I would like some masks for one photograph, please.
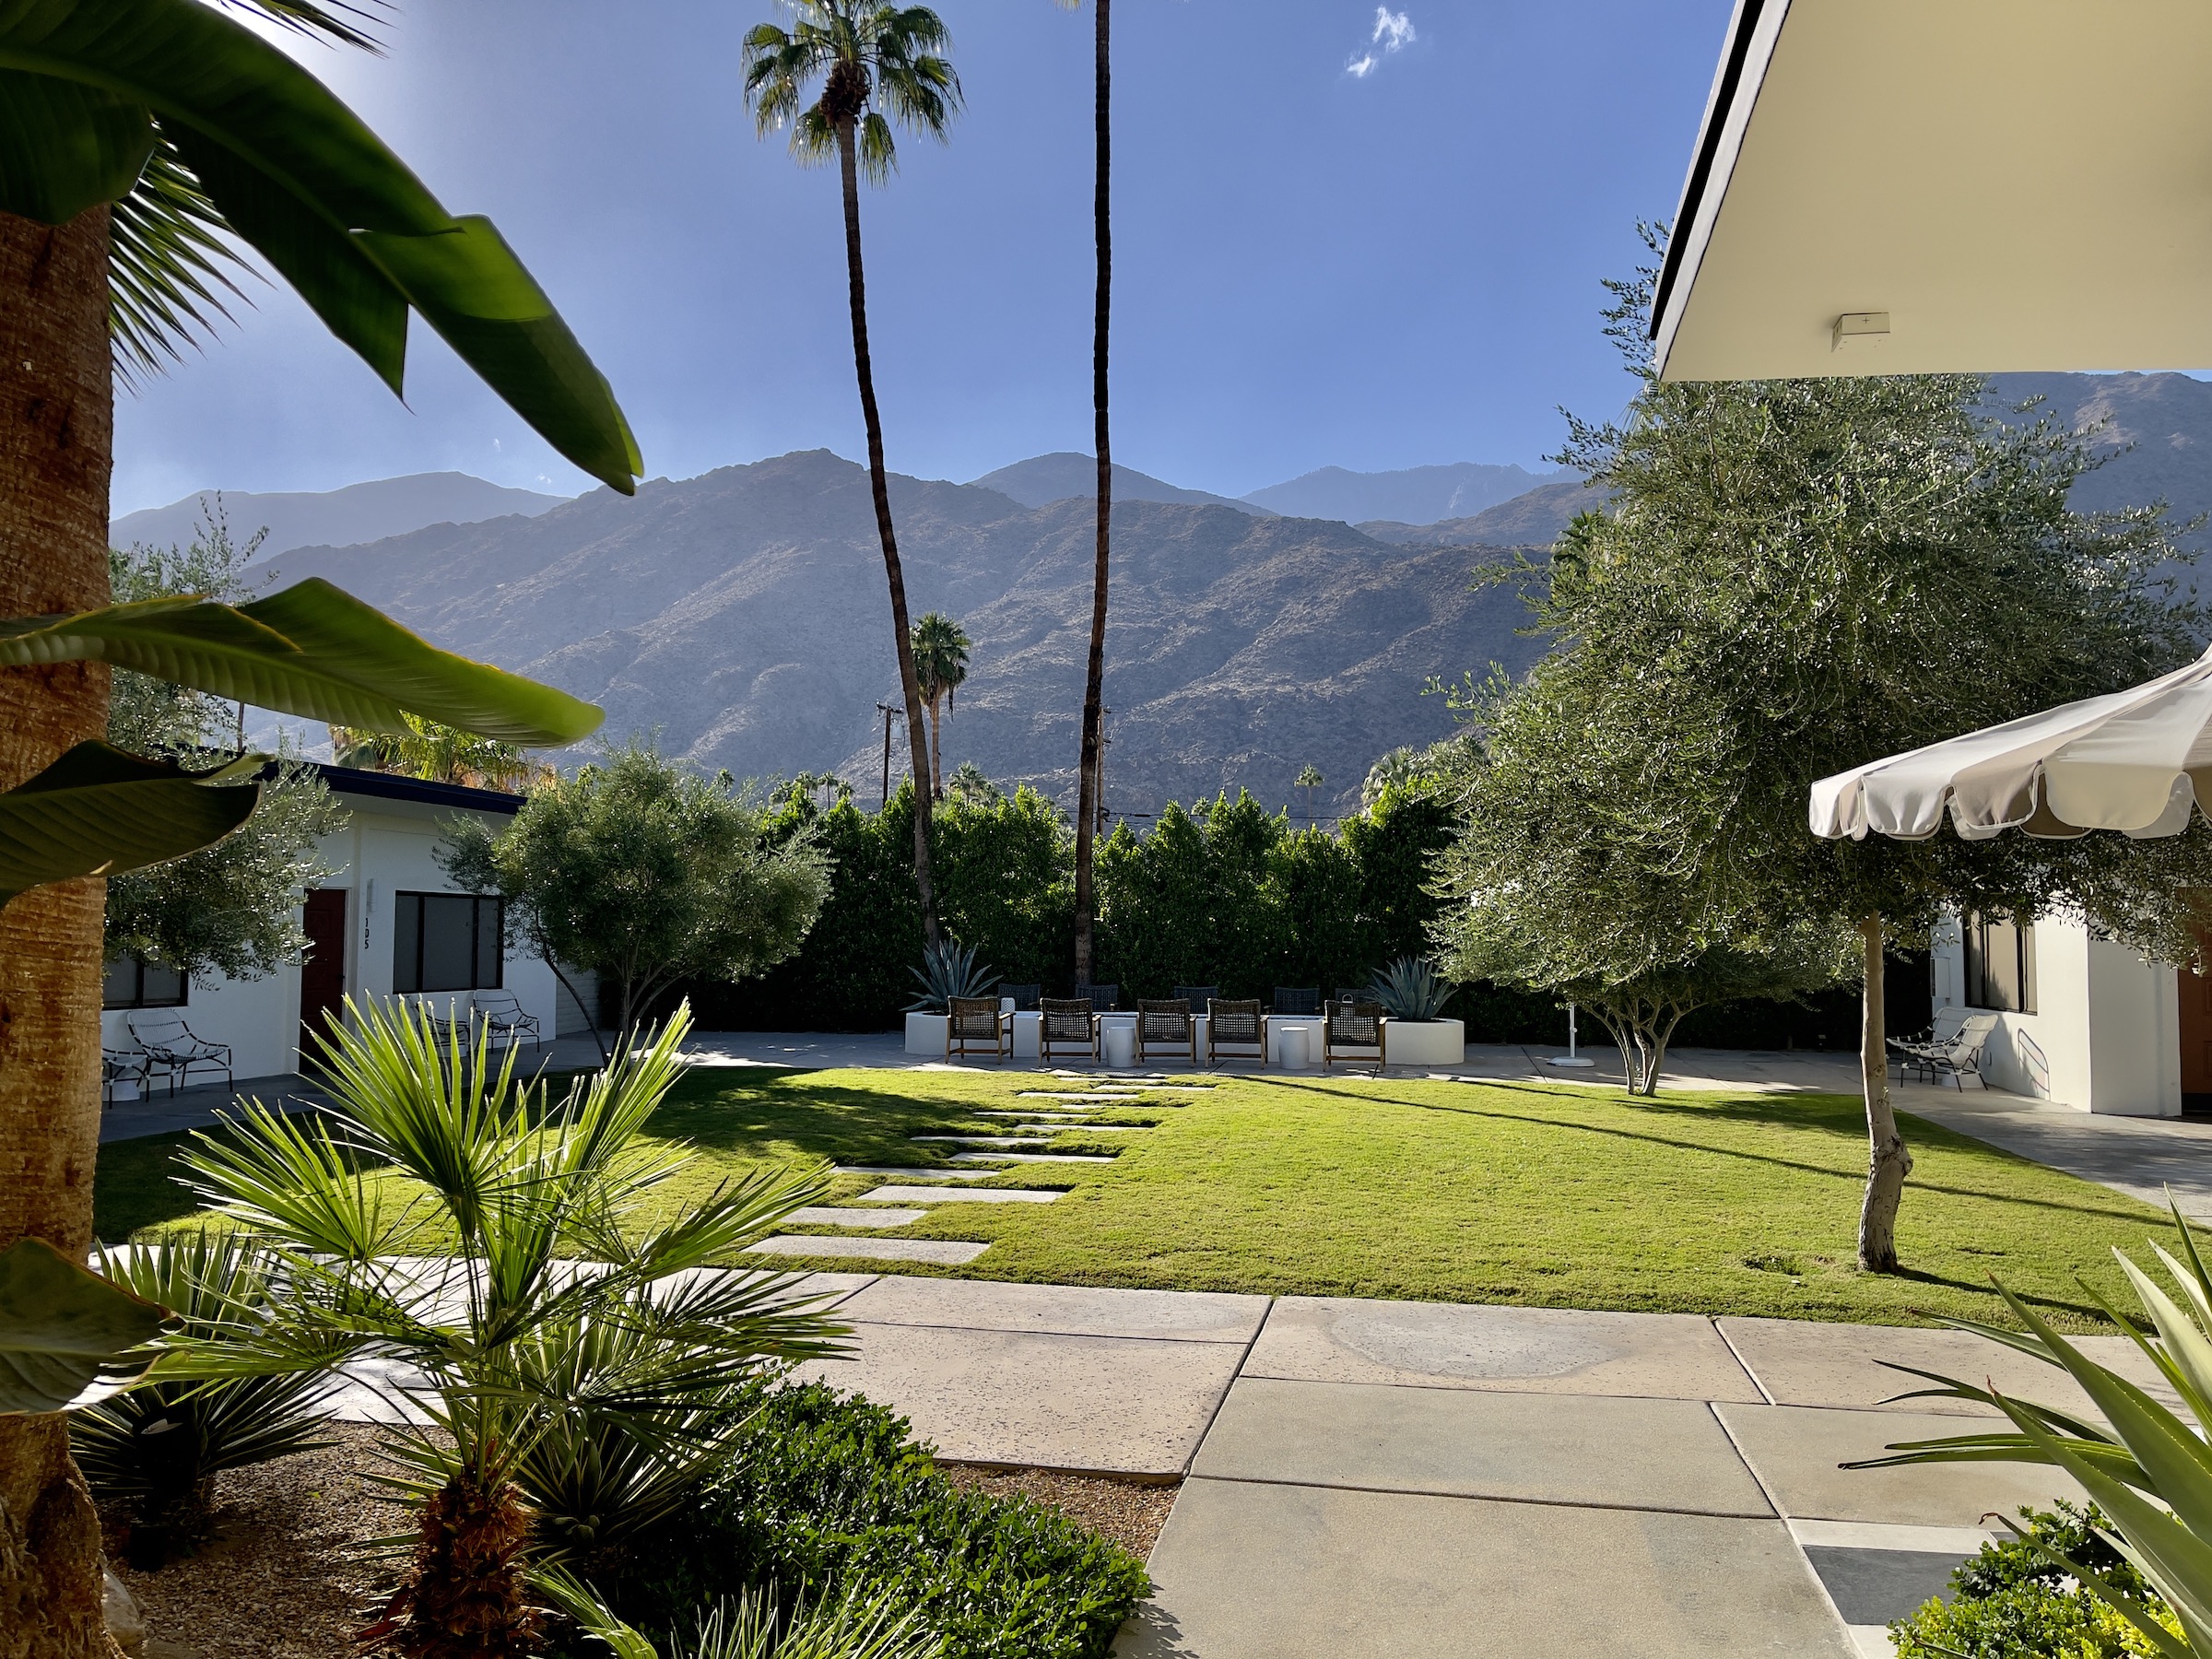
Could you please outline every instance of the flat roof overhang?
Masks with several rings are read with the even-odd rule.
[[[1652,331],[1663,380],[1693,381],[1920,372],[2212,368],[2212,6],[2197,0],[1738,0],[1655,296]]]

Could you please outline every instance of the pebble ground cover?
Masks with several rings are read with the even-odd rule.
[[[1851,1260],[1866,1156],[1862,1113],[1854,1097],[1674,1093],[1638,1102],[1599,1087],[1278,1074],[1171,1077],[1210,1088],[1096,1103],[1095,1124],[1145,1127],[1134,1135],[1055,1125],[1052,1151],[1112,1154],[1112,1162],[1019,1165],[990,1184],[1065,1191],[1053,1204],[947,1203],[874,1237],[978,1241],[991,1247],[965,1266],[782,1257],[773,1264],[1085,1285],[1264,1293],[1335,1295],[1900,1323],[1958,1315],[2006,1323],[1992,1275],[2074,1330],[2103,1327],[2077,1277],[2124,1301],[2110,1246],[2134,1249],[2171,1230],[2164,1215],[2119,1194],[1907,1116],[1904,1127],[1916,1160],[1900,1218],[1900,1276],[1863,1276]],[[705,1149],[699,1181],[721,1180],[768,1160],[948,1170],[959,1145],[912,1136],[1001,1134],[1051,1107],[1039,1091],[1086,1089],[1093,1081],[1024,1072],[699,1069],[679,1084],[652,1127]],[[179,1135],[103,1147],[97,1185],[101,1236],[114,1240],[149,1225],[190,1225],[194,1203],[170,1178]],[[848,1205],[889,1177],[838,1173],[827,1202]]]

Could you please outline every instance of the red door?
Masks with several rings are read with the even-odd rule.
[[[309,942],[300,975],[300,1049],[302,1065],[311,1062],[322,1052],[317,1040],[327,1028],[335,1027],[345,993],[344,967],[347,915],[347,888],[323,888],[306,892],[302,927]]]
[[[2179,1006],[2180,1069],[2183,1111],[2191,1114],[2212,1113],[2212,971],[2199,975],[2184,966],[2176,972]],[[2208,966],[2212,966],[2212,941],[2205,945]]]

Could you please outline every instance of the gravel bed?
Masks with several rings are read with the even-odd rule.
[[[1059,1511],[1143,1559],[1147,1559],[1170,1512],[1179,1486],[1081,1476],[1041,1469],[994,1470],[947,1463],[938,1466],[957,1487],[1003,1498],[1018,1493]]]
[[[149,1649],[171,1659],[342,1659],[359,1653],[351,1638],[395,1585],[381,1565],[359,1560],[353,1547],[369,1539],[407,1530],[408,1516],[363,1477],[371,1465],[378,1430],[366,1425],[332,1424],[335,1446],[218,1476],[212,1514],[214,1536],[195,1553],[152,1571],[135,1570],[124,1561],[125,1531],[120,1520],[112,1524],[108,1540],[111,1561],[146,1616]]]

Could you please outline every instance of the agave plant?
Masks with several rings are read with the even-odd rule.
[[[952,997],[969,998],[985,996],[999,982],[998,974],[977,961],[975,950],[947,935],[933,945],[925,946],[922,968],[909,970],[922,988],[922,994],[906,1007],[907,1012],[947,1013]]]
[[[1946,1397],[1975,1401],[2002,1410],[2012,1427],[1889,1446],[1892,1456],[1845,1465],[1874,1467],[1954,1461],[2014,1461],[2052,1465],[2075,1477],[2109,1522],[2112,1544],[2163,1598],[2182,1633],[2088,1565],[2030,1542],[2116,1608],[2156,1652],[2171,1659],[2212,1659],[2212,1280],[2188,1224],[2172,1205],[2185,1262],[2151,1246],[2180,1296],[2176,1299],[2119,1250],[2113,1252],[2157,1333],[2147,1337],[2093,1289],[2088,1293],[2147,1356],[2180,1398],[2185,1417],[2166,1408],[2140,1387],[2088,1359],[2004,1286],[1997,1287],[2027,1335],[1968,1321],[1947,1321],[2065,1371],[2088,1396],[2107,1426],[1917,1368],[1891,1366],[1936,1385],[1898,1398]]]
[[[734,1386],[779,1363],[839,1353],[842,1333],[774,1275],[700,1272],[824,1190],[818,1171],[764,1168],[687,1200],[678,1183],[696,1171],[693,1147],[644,1135],[644,1125],[679,1077],[688,1006],[657,1034],[626,1040],[608,1066],[549,1107],[543,1086],[517,1081],[512,1051],[494,1049],[488,1026],[441,1031],[427,1008],[354,1004],[322,1067],[334,1109],[298,1120],[254,1103],[182,1156],[190,1185],[224,1218],[260,1236],[283,1289],[262,1318],[235,1318],[212,1339],[178,1338],[165,1364],[185,1377],[324,1369],[361,1357],[384,1361],[418,1425],[401,1430],[397,1481],[422,1503],[411,1569],[366,1641],[384,1641],[410,1659],[474,1659],[535,1652],[539,1612],[527,1579],[535,1557],[582,1554],[623,1528],[610,1512],[629,1496],[663,1513],[670,1489],[712,1461],[755,1396]],[[564,1447],[597,1463],[564,1477],[558,1471]]]
[[[1426,1021],[1440,1018],[1453,991],[1453,986],[1442,978],[1429,959],[1409,955],[1398,958],[1375,973],[1371,985],[1376,997],[1390,1016],[1398,1019]]]
[[[298,1372],[196,1382],[154,1380],[83,1409],[70,1418],[71,1449],[96,1494],[132,1505],[131,1557],[135,1565],[158,1568],[176,1546],[189,1544],[201,1532],[215,1475],[334,1443],[320,1436],[327,1417],[318,1409],[333,1388],[325,1375]],[[101,1251],[98,1266],[104,1277],[141,1299],[171,1309],[188,1335],[211,1337],[238,1319],[265,1317],[268,1297],[263,1251],[242,1234],[205,1230],[144,1245]]]

